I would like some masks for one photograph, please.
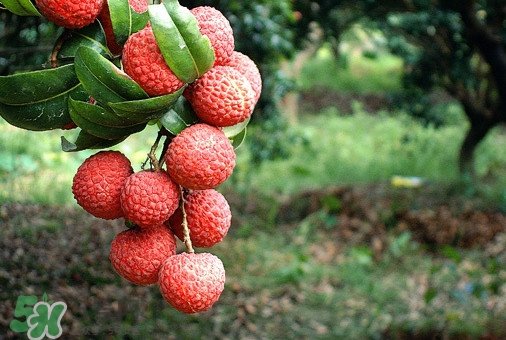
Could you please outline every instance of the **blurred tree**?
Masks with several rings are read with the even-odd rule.
[[[9,12],[0,10],[0,75],[5,75],[10,74],[18,70],[40,69],[42,65],[46,62],[52,50],[57,30],[56,26],[41,17],[20,17]]]
[[[477,146],[492,128],[506,121],[506,3],[502,0],[402,0],[318,1],[294,0],[294,10],[302,12],[302,19],[297,22],[301,25],[296,29],[298,40],[307,39],[305,33],[310,22],[316,22],[321,28],[326,39],[333,41],[332,45],[336,46],[344,29],[359,20],[364,24],[364,18],[368,19],[367,24],[382,30],[388,40],[390,51],[404,59],[404,90],[410,101],[422,103],[432,89],[443,89],[461,103],[470,124],[469,129],[461,147],[459,158],[459,166],[461,173],[474,175],[474,153]],[[421,112],[412,112],[422,116],[431,110],[427,105],[417,105],[423,108]]]
[[[279,1],[259,0],[242,1],[236,0],[181,0],[181,4],[188,7],[208,5],[218,8],[229,18],[236,36],[236,49],[249,55],[258,65],[263,76],[264,86],[255,117],[261,117],[263,121],[270,121],[258,142],[263,153],[258,160],[284,155],[283,149],[278,147],[287,136],[277,133],[287,125],[280,117],[277,105],[293,84],[279,70],[279,64],[282,59],[291,57],[311,39],[312,26],[316,25],[321,29],[322,40],[329,41],[337,55],[341,35],[353,24],[359,22],[365,26],[381,29],[387,38],[390,51],[404,59],[404,88],[411,98],[424,98],[432,89],[444,89],[461,103],[467,116],[470,126],[460,151],[459,164],[461,172],[473,174],[474,153],[477,146],[492,128],[506,121],[506,5],[503,0],[349,0],[336,1],[284,0]],[[54,26],[47,24],[44,19],[27,17],[21,18],[0,10],[0,70],[2,74],[10,73],[13,67],[43,64],[47,57],[44,37],[55,37]]]

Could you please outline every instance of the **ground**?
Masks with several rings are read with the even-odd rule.
[[[292,284],[281,285],[270,291],[264,289],[256,291],[232,278],[229,282],[217,307],[204,315],[203,319],[184,318],[176,313],[167,314],[174,322],[170,325],[160,324],[159,313],[169,308],[157,294],[156,287],[136,287],[122,280],[112,271],[108,258],[108,248],[113,236],[125,227],[121,221],[105,221],[91,217],[78,207],[45,206],[33,204],[1,203],[0,208],[0,250],[0,281],[2,288],[0,296],[0,339],[26,338],[8,329],[18,295],[49,295],[49,299],[67,301],[69,312],[62,321],[64,332],[76,338],[111,339],[135,339],[141,323],[150,320],[156,324],[146,325],[147,329],[165,330],[169,326],[171,334],[178,334],[178,329],[189,338],[198,332],[199,322],[203,324],[210,339],[249,338],[280,332],[271,320],[278,320],[286,309],[292,308],[305,299]],[[331,261],[344,245],[369,245],[373,250],[377,261],[385,251],[386,234],[410,230],[417,241],[433,245],[447,244],[458,247],[485,248],[499,235],[506,233],[506,214],[483,200],[453,195],[449,189],[430,185],[419,189],[397,188],[384,184],[373,185],[342,186],[315,191],[307,191],[280,204],[275,223],[281,226],[278,232],[282,233],[300,221],[320,213],[330,218],[321,230],[328,235],[328,240],[311,252],[322,261]],[[233,209],[234,224],[228,237],[238,244],[240,225],[253,215],[264,213],[263,201],[236,197],[230,192],[228,197]],[[310,320],[313,331],[324,333],[328,330],[325,325]],[[223,319],[233,307],[234,313],[232,321]],[[281,321],[294,323],[289,329],[297,330],[299,320]],[[439,339],[436,332],[430,338],[426,333],[417,337]],[[261,312],[257,319],[250,319],[247,315],[255,315]],[[408,334],[403,338],[418,338],[413,334]],[[481,339],[499,339],[483,335]],[[262,320],[267,324],[258,324]]]

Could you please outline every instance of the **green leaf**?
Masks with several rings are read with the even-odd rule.
[[[237,135],[241,133],[245,129],[248,124],[250,120],[250,117],[244,120],[244,121],[232,126],[224,127],[222,129],[225,134],[228,138],[232,138]]]
[[[105,58],[96,51],[88,47],[83,46],[78,48],[75,59],[75,71],[77,76],[89,94],[98,102],[106,107],[111,103],[115,103],[130,100],[135,100],[148,98],[148,96],[140,86],[125,73],[113,64],[112,62]]]
[[[121,45],[124,44],[130,35],[144,28],[149,20],[149,16],[147,12],[142,13],[138,13],[132,9],[128,1],[122,0],[109,0],[107,1],[109,9],[111,21],[116,42]]]
[[[80,106],[74,105],[79,102],[70,100],[69,105],[69,112],[72,119],[80,128],[90,134],[105,140],[117,140],[132,134],[142,131],[145,127],[146,123],[124,128],[124,127],[119,128],[117,127],[106,126],[98,124],[87,119],[80,114],[83,113],[79,110]]]
[[[63,92],[53,97],[38,101],[19,105],[12,105],[0,104],[0,114],[6,121],[12,125],[23,129],[37,131],[42,131],[60,128],[72,122],[68,110],[68,99],[70,95],[81,100],[85,100],[89,97],[81,85],[77,85],[68,92]]]
[[[38,11],[31,1],[32,0],[2,0],[1,4],[2,4],[11,12],[17,15],[24,16],[42,16]]]
[[[59,59],[67,59],[74,58],[79,47],[86,46],[94,50],[103,55],[111,55],[107,47],[105,34],[100,24],[96,20],[94,23],[78,30],[73,30],[69,38],[65,39],[59,51],[58,56]],[[68,34],[68,31],[65,31],[61,34]]]
[[[30,104],[50,99],[61,95],[68,92],[79,84],[79,80],[76,75],[74,69],[74,65],[70,64],[61,67],[21,73],[5,76],[0,76],[0,103],[11,105],[23,105]]]
[[[246,137],[247,133],[247,127],[245,127],[241,132],[236,135],[231,139],[233,148],[236,149],[240,147],[244,141]]]
[[[83,117],[93,123],[105,126],[116,127],[129,127],[148,122],[144,117],[126,117],[128,116],[121,117],[117,116],[114,112],[106,109],[98,105],[95,105],[88,102],[79,101],[74,99],[70,98],[69,102],[69,106],[79,113],[79,115]]]
[[[181,96],[171,109],[164,114],[160,119],[160,123],[170,132],[175,135],[179,134],[181,131],[190,126],[198,121],[198,118],[192,108],[189,102],[185,98]]]
[[[110,103],[109,106],[118,116],[123,117],[137,118],[141,116],[148,120],[159,118],[173,106],[184,91],[185,87],[182,88],[171,94],[140,100],[127,101],[114,103]]]
[[[236,149],[240,146],[241,146],[244,141],[246,137],[247,130],[247,126],[250,120],[249,116],[246,120],[237,124],[232,126],[224,127],[222,129],[225,134],[232,142],[234,149]]]
[[[109,140],[100,138],[96,136],[90,134],[85,131],[81,130],[74,143],[70,142],[63,135],[61,138],[61,144],[63,152],[75,152],[88,149],[102,149],[114,146],[125,140],[128,136],[115,140]]]
[[[185,83],[190,83],[197,79],[210,69],[214,63],[214,51],[207,36],[201,34],[196,19],[187,8],[179,5],[178,1],[174,0],[166,0],[161,4],[149,6],[148,10],[152,29],[163,56],[167,64],[177,77]]]

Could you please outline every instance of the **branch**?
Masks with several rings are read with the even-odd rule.
[[[490,72],[496,84],[500,98],[506,98],[506,53],[502,44],[501,38],[493,33],[489,28],[476,17],[476,5],[475,0],[463,0],[458,3],[457,9],[466,28],[466,32],[471,46],[475,46],[484,59],[490,67]],[[501,105],[506,107],[506,103]]]

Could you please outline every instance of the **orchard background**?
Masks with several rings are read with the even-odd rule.
[[[60,149],[62,131],[34,132],[17,129],[0,119],[0,283],[0,338],[24,338],[8,329],[18,295],[48,295],[50,300],[67,302],[69,309],[61,323],[67,335],[77,339],[197,338],[224,339],[366,339],[506,339],[506,167],[504,122],[506,115],[506,10],[501,1],[253,1],[179,1],[184,6],[211,5],[221,10],[231,22],[236,39],[236,48],[253,58],[262,72],[264,87],[245,140],[237,152],[237,165],[231,178],[219,188],[231,203],[233,222],[229,234],[214,252],[225,262],[227,285],[218,303],[208,312],[189,316],[173,311],[151,288],[130,285],[113,273],[108,258],[108,247],[115,234],[123,228],[120,221],[108,222],[91,217],[75,204],[70,188],[76,169],[92,151],[67,154]],[[39,17],[20,17],[0,9],[0,75],[38,69],[47,62],[58,28]],[[152,143],[153,130],[149,128],[113,148],[128,153],[137,171]]]

